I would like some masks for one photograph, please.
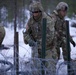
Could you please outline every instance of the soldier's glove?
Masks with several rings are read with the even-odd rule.
[[[35,46],[36,43],[34,42],[36,41],[30,40],[28,42],[29,46]]]
[[[25,28],[22,32],[24,35],[26,31],[26,30]]]
[[[75,43],[76,42],[72,41],[73,47],[75,47]]]

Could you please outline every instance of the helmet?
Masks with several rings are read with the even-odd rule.
[[[38,11],[43,11],[43,7],[42,7],[41,3],[36,1],[36,2],[31,3],[29,7],[29,9],[31,12]]]
[[[68,4],[64,2],[61,2],[56,6],[56,10],[67,10],[68,8]]]

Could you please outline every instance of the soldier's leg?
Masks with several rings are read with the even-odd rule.
[[[46,51],[46,70],[47,74],[45,75],[56,75],[56,66],[58,58],[57,57],[57,53],[55,49],[52,49],[52,51],[50,50]]]
[[[67,57],[68,52],[66,48],[67,46],[66,47],[66,42],[62,42],[62,49],[63,53],[62,51],[64,61],[67,61],[68,60]]]
[[[38,49],[38,58],[41,58],[41,49]]]
[[[67,61],[68,60],[67,55],[68,53],[66,40],[63,40],[62,43],[61,48],[62,46],[62,51],[64,52],[62,52],[64,60]],[[70,57],[70,59],[71,59],[71,58]]]
[[[68,50],[66,48],[67,46],[65,42],[62,44],[63,55],[64,61],[65,63],[66,61],[68,65],[69,64],[68,61],[68,56],[67,58]],[[71,64],[73,62],[71,61],[70,64],[70,74],[73,75],[74,75],[74,71]],[[71,57],[70,59],[71,60]]]
[[[57,55],[58,55],[58,59],[60,59],[60,49],[59,42],[57,46],[56,44]]]
[[[58,58],[59,60],[60,58],[60,50],[61,40],[59,39],[57,39],[55,45]]]

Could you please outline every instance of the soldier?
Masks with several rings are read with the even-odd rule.
[[[57,43],[58,41],[57,47],[60,47],[58,46],[62,47],[63,53],[63,57],[65,61],[67,60],[67,56],[66,45],[66,23],[64,19],[65,15],[66,16],[68,8],[68,4],[64,2],[60,2],[57,6],[55,11],[54,12],[54,13],[56,17],[55,29],[56,31]],[[70,41],[75,48],[75,43],[70,35]],[[60,56],[60,51],[59,54]]]
[[[53,73],[53,75],[55,75],[56,65],[55,59],[56,61],[57,59],[57,55],[54,42],[54,31],[55,31],[54,27],[51,23],[53,22],[50,22],[54,20],[50,18],[51,17],[47,15],[44,11],[42,6],[40,2],[35,2],[31,4],[30,7],[30,12],[32,12],[32,15],[28,22],[26,26],[26,32],[24,34],[24,40],[25,44],[30,44],[28,45],[32,47],[33,54],[33,58],[37,57],[35,58],[41,58],[41,54],[42,42],[42,22],[43,18],[46,18],[47,19],[46,32],[46,59],[48,60],[46,64],[48,69],[47,72],[48,70],[49,75],[50,75],[51,71],[49,71],[51,67],[53,68],[51,69]],[[35,46],[39,49],[35,51],[34,51],[33,47]],[[37,63],[35,59],[35,61],[38,65],[38,61]],[[41,75],[39,74],[34,74],[37,75]],[[37,43],[37,47],[36,45]],[[53,62],[52,60],[53,58]],[[51,66],[53,65],[53,67]]]
[[[3,46],[2,43],[4,39],[5,35],[5,30],[2,24],[0,22],[0,50]]]
[[[53,24],[55,27],[55,33],[56,37],[55,35],[57,42],[56,40],[57,44],[56,47],[58,55],[58,58],[60,58],[60,47],[62,47],[63,54],[62,52],[64,60],[67,61],[67,53],[68,55],[66,48],[66,23],[65,19],[64,19],[67,13],[68,8],[68,4],[64,2],[60,2],[56,7],[56,11],[55,9],[52,15],[51,13],[51,17],[55,18],[54,19],[53,22],[54,20],[54,24]],[[70,35],[70,41],[75,48],[75,43]]]

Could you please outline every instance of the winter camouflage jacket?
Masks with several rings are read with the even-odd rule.
[[[54,20],[49,17],[49,15],[48,17],[46,13],[42,13],[42,14],[41,18],[35,21],[33,17],[30,18],[27,24],[28,26],[28,31],[26,28],[26,31],[24,35],[24,41],[27,45],[29,43],[27,42],[31,39],[37,42],[38,44],[38,49],[41,49],[42,43],[42,19],[45,18],[47,19],[46,32],[46,49],[51,49],[54,44],[53,45],[54,41],[53,43],[54,39],[53,41],[54,35],[54,30],[55,32],[54,27],[51,21],[52,21]]]
[[[51,16],[52,17],[55,19],[52,21],[56,22],[53,24],[55,28],[55,36],[56,40],[60,41],[65,40],[66,40],[66,22],[63,17],[62,20],[58,15],[57,11],[55,9],[53,13]],[[73,43],[73,40],[71,36],[69,34],[70,38],[70,42]]]

